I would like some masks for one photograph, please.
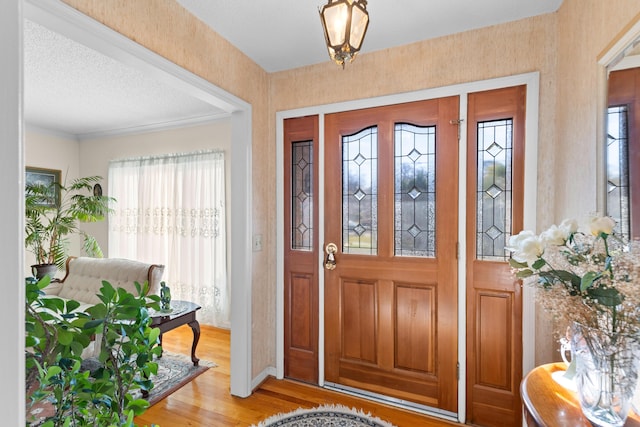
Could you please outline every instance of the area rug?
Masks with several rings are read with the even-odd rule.
[[[154,386],[146,400],[153,405],[185,385],[210,368],[218,366],[214,363],[200,359],[198,366],[194,366],[191,360],[190,356],[169,352],[165,350],[161,358],[157,359],[158,367],[158,374],[152,378]],[[35,404],[27,415],[28,425],[37,426],[48,416],[53,415],[53,409],[50,404],[45,401]],[[97,360],[88,359],[82,362],[85,369],[94,370],[97,366]],[[142,393],[138,390],[134,390],[131,395],[135,398],[140,398]]]
[[[360,427],[395,427],[394,425],[355,408],[351,408],[341,405],[324,405],[309,409],[305,409],[301,408],[291,412],[272,416],[251,427]]]
[[[191,360],[190,356],[164,351],[162,357],[156,360],[158,364],[158,374],[152,378],[154,386],[146,400],[152,405],[169,395],[212,367],[218,366],[214,363],[200,359],[198,366],[194,366]],[[135,390],[132,394],[134,398],[140,397],[140,390]]]

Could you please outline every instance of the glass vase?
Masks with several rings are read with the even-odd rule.
[[[573,326],[571,343],[574,357],[576,358],[576,374],[574,378],[580,405],[585,416],[597,426],[616,427],[624,425],[630,409],[638,378],[638,344],[637,337],[601,329],[589,327],[576,323]]]

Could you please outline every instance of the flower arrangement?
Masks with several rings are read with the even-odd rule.
[[[572,365],[566,372],[572,372],[582,410],[586,417],[596,425],[622,426],[626,419],[637,384],[639,363],[638,354],[640,334],[640,242],[627,242],[614,233],[615,221],[608,217],[592,216],[580,227],[575,219],[564,220],[560,225],[553,225],[538,236],[527,230],[511,237],[507,249],[513,254],[509,262],[516,276],[527,281],[535,278],[537,302],[557,319],[571,322],[568,333],[571,337]]]
[[[538,279],[533,282],[538,289],[536,299],[543,309],[551,313],[556,319],[579,323],[586,326],[616,333],[636,334],[640,328],[640,242],[629,242],[614,234],[615,220],[605,216],[590,216],[581,226],[576,219],[566,219],[559,225],[553,225],[538,235],[530,231],[524,231],[511,237],[506,248],[512,254],[510,264],[516,277],[525,280]]]

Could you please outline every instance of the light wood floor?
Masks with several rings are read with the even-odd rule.
[[[399,427],[414,427],[461,426],[455,424],[326,390],[294,381],[269,378],[248,398],[239,398],[229,395],[230,377],[230,358],[229,353],[230,335],[228,331],[202,325],[201,336],[196,353],[200,359],[215,362],[218,366],[210,369],[183,387],[150,408],[142,415],[134,420],[138,426],[180,427],[185,426],[202,426],[225,427],[229,426],[248,427],[274,414],[291,411],[301,407],[309,408],[323,404],[335,403],[358,408],[370,413]],[[170,351],[189,355],[193,336],[190,328],[186,325],[163,335],[163,347]]]

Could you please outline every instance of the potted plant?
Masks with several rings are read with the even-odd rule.
[[[96,239],[79,228],[80,222],[95,222],[103,220],[106,214],[110,211],[109,202],[115,199],[92,192],[94,186],[103,178],[99,176],[75,178],[70,184],[55,182],[48,185],[38,184],[26,184],[25,202],[25,244],[27,249],[35,255],[37,263],[31,266],[37,279],[49,274],[51,278],[57,269],[62,269],[68,256],[69,244],[69,236],[73,234],[81,235],[83,240],[83,250],[88,256],[103,257],[102,251]]]
[[[26,280],[25,319],[25,352],[27,411],[27,425],[38,425],[43,427],[82,426],[121,426],[134,427],[133,418],[145,412],[150,404],[145,398],[134,398],[133,390],[150,391],[154,386],[151,377],[157,374],[158,364],[154,360],[161,355],[162,349],[159,343],[160,330],[151,326],[150,308],[158,311],[160,296],[149,294],[149,284],[135,282],[138,297],[122,288],[115,289],[108,281],[103,281],[98,295],[101,302],[84,310],[78,310],[80,303],[74,300],[66,300],[53,296],[46,296],[43,290],[51,281],[46,275],[41,281]],[[99,336],[100,354],[92,363],[82,359],[83,350]]]

